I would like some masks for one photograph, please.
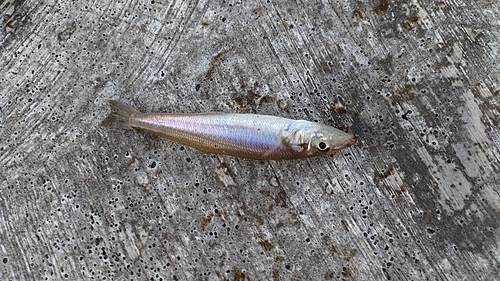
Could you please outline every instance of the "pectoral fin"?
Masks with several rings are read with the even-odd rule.
[[[299,152],[303,151],[304,147],[301,145],[292,145],[288,137],[283,134],[283,129],[279,129],[281,130],[278,133],[278,137],[276,141],[271,148],[264,152],[262,156],[265,157],[269,156],[272,153],[282,144],[283,144],[289,149],[294,151]]]

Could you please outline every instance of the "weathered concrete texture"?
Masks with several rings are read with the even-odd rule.
[[[263,1],[99,1],[13,0],[0,3],[0,280],[465,280],[492,280],[500,278],[500,4],[496,1],[327,1],[319,2]],[[247,160],[203,153],[141,132],[104,128],[99,125],[108,113],[107,99],[116,99],[146,111],[191,112],[251,112],[320,121],[354,132],[358,145],[329,157],[283,162]]]

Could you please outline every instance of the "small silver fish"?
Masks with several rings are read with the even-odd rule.
[[[130,128],[145,130],[169,140],[195,148],[202,151],[245,158],[267,160],[290,160],[328,154],[349,147],[355,143],[354,136],[333,127],[303,120],[293,120],[275,116],[248,114],[211,113],[178,114],[156,113],[142,113],[117,101],[110,100],[111,114],[104,120],[102,124],[120,124]]]

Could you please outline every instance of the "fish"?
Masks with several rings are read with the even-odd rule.
[[[275,116],[254,114],[232,113],[142,113],[131,107],[115,100],[109,100],[111,112],[102,124],[147,131],[168,140],[176,142],[205,152],[259,160],[291,160],[330,154],[355,144],[354,136],[331,126],[304,120],[296,120]]]

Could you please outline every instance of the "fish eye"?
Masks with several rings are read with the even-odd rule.
[[[328,145],[324,142],[320,142],[319,144],[318,142],[317,148],[321,151],[325,151],[329,149]]]

